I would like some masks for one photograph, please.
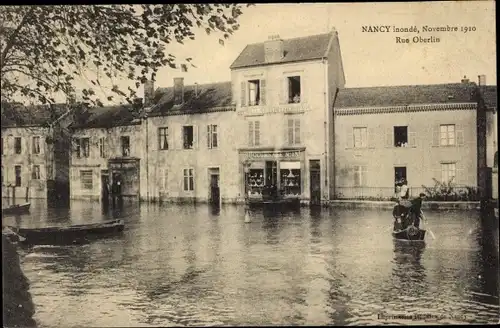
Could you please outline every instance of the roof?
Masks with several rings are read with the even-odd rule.
[[[118,105],[101,107],[92,107],[87,109],[80,114],[78,114],[79,118],[77,122],[74,122],[70,127],[76,129],[87,128],[107,128],[117,126],[131,125],[136,123],[134,121],[138,116],[137,112],[131,104],[126,104],[122,105]]]
[[[454,84],[416,85],[353,88],[340,89],[335,104],[336,108],[384,107],[389,106],[402,106],[414,104],[462,103],[475,102],[473,98],[473,93],[476,87],[475,83],[456,83]]]
[[[496,108],[497,106],[497,86],[491,85],[490,86],[486,86],[482,87],[481,88],[486,105],[489,108]]]
[[[329,46],[332,33],[328,33],[324,34],[321,34],[303,37],[282,40],[285,54],[280,63],[294,62],[324,58]],[[247,45],[230,67],[232,69],[253,66],[265,65],[264,42]]]
[[[232,97],[232,86],[231,82],[218,82],[220,83],[200,84],[197,86],[199,95],[195,95],[196,85],[184,85],[184,103],[181,105],[174,106],[173,87],[157,89],[155,97],[155,105],[149,113],[149,116],[160,116],[170,114],[191,114],[208,112],[219,109],[221,110],[233,108]]]
[[[16,127],[22,127],[47,126],[56,120],[68,111],[68,108],[66,104],[38,105],[26,106],[20,103],[2,102],[1,105],[1,128]]]

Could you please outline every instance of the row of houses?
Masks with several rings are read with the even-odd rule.
[[[357,88],[346,88],[338,34],[333,30],[326,34],[283,40],[275,36],[262,43],[247,45],[231,66],[231,81],[211,84],[185,85],[182,77],[174,79],[173,87],[155,89],[152,81],[145,84],[144,99],[136,104],[87,109],[73,113],[71,127],[71,148],[68,169],[71,198],[88,198],[99,199],[109,182],[120,181],[123,196],[149,201],[214,202],[241,202],[247,197],[261,198],[264,185],[274,185],[288,197],[297,197],[306,202],[318,203],[336,198],[389,197],[394,195],[394,182],[404,177],[413,190],[434,185],[435,181],[451,181],[460,186],[476,187],[481,184],[482,169],[493,167],[497,149],[496,86],[487,86],[482,76],[479,85],[466,79],[454,84]],[[11,127],[7,135],[15,138],[9,141],[10,154],[2,154],[2,173],[9,166],[9,181],[21,187],[32,182],[47,164],[24,160],[38,156],[34,133],[29,134],[18,127]],[[18,143],[28,145],[19,151]]]

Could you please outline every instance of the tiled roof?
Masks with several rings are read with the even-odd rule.
[[[487,107],[492,108],[496,108],[497,106],[497,86],[496,86],[490,85],[492,86],[485,86],[481,88],[485,102]]]
[[[174,106],[173,87],[165,88],[159,88],[155,94],[155,105],[150,112],[148,116],[160,116],[174,113],[183,114],[192,114],[205,112],[220,108],[228,108],[233,106],[232,101],[232,91],[231,82],[219,82],[221,83],[201,84],[198,85],[198,96],[195,95],[195,85],[184,85],[184,103],[181,105]]]
[[[47,126],[67,112],[68,108],[66,104],[43,105],[31,106],[24,106],[23,104],[17,103],[1,102],[1,125],[3,128],[12,127],[43,126]]]
[[[458,83],[454,84],[419,85],[403,86],[368,87],[358,88],[346,88],[339,91],[335,106],[337,108],[381,107],[390,106],[401,106],[413,104],[461,103],[475,102],[472,96],[476,86],[474,83]]]
[[[332,36],[331,32],[330,33],[322,34],[296,38],[283,40],[283,45],[285,54],[280,63],[292,62],[317,59],[320,59],[324,57],[328,47],[330,39]],[[232,69],[253,66],[257,66],[265,64],[264,46],[264,42],[247,45],[230,67]]]
[[[131,125],[136,117],[138,117],[138,112],[130,103],[125,105],[120,105],[101,107],[94,107],[86,109],[83,113],[77,115],[74,123],[70,126],[75,129],[84,128],[107,128],[117,126]]]

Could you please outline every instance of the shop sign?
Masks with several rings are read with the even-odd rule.
[[[289,152],[289,151],[285,152],[281,151],[283,152],[254,152],[248,153],[248,157],[256,159],[261,158],[274,158],[278,159],[289,158],[299,158],[301,154],[301,151],[293,151]]]
[[[246,108],[238,112],[239,115],[245,115],[249,116],[254,115],[273,114],[282,113],[300,113],[305,112],[311,110],[309,106],[302,104],[297,105],[295,104],[288,105],[272,106],[268,106],[262,107],[258,106]]]

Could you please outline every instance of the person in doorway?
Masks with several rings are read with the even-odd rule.
[[[406,179],[402,179],[402,181],[400,189],[400,195],[401,199],[408,199],[409,197],[409,190]]]
[[[419,228],[420,220],[422,212],[421,210],[422,204],[423,201],[426,196],[424,193],[420,193],[419,196],[411,201],[410,213],[411,221],[415,227]]]

